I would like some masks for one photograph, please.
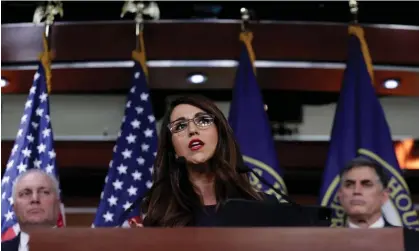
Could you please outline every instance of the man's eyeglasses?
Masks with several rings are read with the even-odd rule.
[[[193,121],[196,126],[200,129],[205,129],[212,125],[214,121],[214,116],[209,114],[200,114],[191,119],[183,119],[175,121],[169,124],[168,127],[172,134],[173,133],[177,133],[183,131],[188,127],[190,122]]]

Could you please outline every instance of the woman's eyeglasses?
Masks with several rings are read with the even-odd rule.
[[[193,121],[194,124],[200,129],[205,129],[212,125],[214,121],[214,116],[209,114],[200,114],[191,119],[183,119],[175,121],[169,124],[168,127],[172,134],[173,133],[177,133],[183,131],[188,127],[190,122]]]

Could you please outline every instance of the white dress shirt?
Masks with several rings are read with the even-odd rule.
[[[29,235],[26,233],[22,231],[20,234],[20,241],[18,251],[27,251],[29,250],[28,246],[29,240]]]
[[[371,224],[368,228],[384,228],[385,224],[384,218],[381,216],[375,223]],[[360,228],[359,226],[353,223],[348,220],[348,224],[349,228]]]

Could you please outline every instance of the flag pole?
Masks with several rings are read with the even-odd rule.
[[[137,3],[137,1],[130,0],[125,2],[122,8],[121,17],[122,19],[127,12],[135,14],[135,26],[136,46],[135,50],[131,53],[134,60],[140,63],[146,76],[148,77],[148,71],[146,65],[146,60],[145,47],[143,38],[144,20],[144,16],[149,16],[154,20],[158,20],[160,16],[160,11],[157,4],[155,2],[151,2],[146,5],[141,1]]]
[[[353,16],[352,22],[352,25],[349,25],[349,33],[358,37],[361,44],[361,47],[365,62],[367,66],[368,71],[372,81],[372,84],[375,85],[373,68],[372,59],[370,55],[367,43],[365,39],[364,32],[364,31],[360,25],[359,27],[358,18],[358,14],[359,10],[357,1],[355,0],[350,0],[349,5],[350,11]]]
[[[254,64],[255,60],[255,54],[252,46],[253,34],[250,30],[248,26],[249,26],[250,18],[250,14],[249,10],[245,8],[241,8],[240,10],[242,23],[241,24],[240,42],[241,40],[245,45],[247,49],[248,53],[248,54],[252,63],[253,67],[254,74],[256,75],[256,69]]]
[[[51,62],[53,55],[50,49],[50,33],[51,27],[54,23],[55,15],[59,14],[62,18],[63,14],[63,5],[61,1],[48,1],[47,6],[38,6],[35,11],[33,18],[33,23],[38,24],[45,23],[45,29],[43,35],[43,45],[44,51],[40,54],[40,59],[45,70],[46,81],[47,85],[48,93],[52,92],[51,91],[51,80],[52,76],[51,69]]]

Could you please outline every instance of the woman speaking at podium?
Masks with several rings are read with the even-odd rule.
[[[142,206],[142,212],[146,214],[143,224],[145,226],[169,227],[186,226],[213,226],[217,224],[216,211],[226,199],[237,198],[251,200],[265,200],[268,196],[257,191],[250,183],[246,174],[240,174],[236,171],[238,166],[243,163],[242,156],[232,130],[223,114],[212,101],[200,96],[192,96],[179,98],[172,101],[163,119],[159,140],[159,144],[154,167],[153,181],[154,185],[144,199]]]

